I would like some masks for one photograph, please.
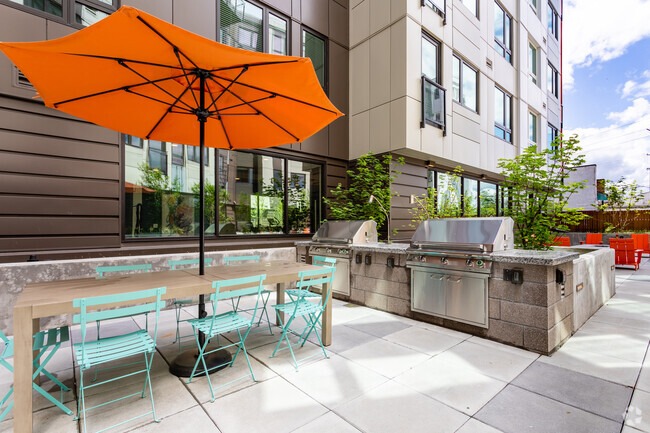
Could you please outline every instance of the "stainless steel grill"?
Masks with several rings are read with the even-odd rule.
[[[488,292],[489,278],[492,267],[492,253],[513,248],[513,219],[504,217],[490,217],[488,218],[458,218],[427,220],[421,223],[412,237],[411,244],[407,251],[407,267],[411,268],[411,293],[412,310],[488,328]]]
[[[322,224],[318,231],[313,237],[309,249],[309,256],[317,255],[327,257],[333,257],[337,259],[332,292],[347,296],[350,296],[350,265],[352,257],[352,246],[361,244],[376,243],[378,240],[376,222],[369,220],[355,220],[351,221],[328,221]]]

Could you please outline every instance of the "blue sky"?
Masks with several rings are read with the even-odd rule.
[[[564,46],[563,67],[564,89],[564,135],[578,134],[588,162],[597,164],[597,176],[615,181],[624,176],[629,181],[636,180],[646,192],[650,189],[647,169],[650,165],[650,158],[645,155],[650,152],[650,122],[650,0],[617,0],[615,7],[608,0],[564,0]]]

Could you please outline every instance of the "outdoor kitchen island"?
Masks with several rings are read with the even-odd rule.
[[[551,354],[583,323],[575,324],[574,309],[582,309],[583,300],[577,306],[574,290],[582,290],[581,297],[596,306],[591,308],[589,316],[614,294],[613,252],[608,249],[590,249],[583,255],[577,252],[558,249],[550,251],[534,251],[510,249],[490,253],[491,268],[485,279],[487,291],[469,299],[460,299],[460,303],[473,303],[465,306],[475,313],[485,311],[485,326],[454,320],[444,313],[422,312],[422,304],[414,306],[413,292],[423,288],[412,285],[414,269],[407,265],[410,245],[405,243],[369,243],[352,247],[352,258],[350,269],[350,296],[332,296],[351,302],[505,343],[543,354]],[[589,283],[584,274],[574,277],[574,263],[594,255],[599,265],[589,271],[602,277],[595,283]],[[305,254],[306,245],[297,244],[298,255]],[[439,307],[444,311],[446,300],[438,298]],[[481,285],[476,285],[473,289],[480,290]],[[440,277],[433,277],[434,284]],[[361,260],[356,259],[360,254]]]

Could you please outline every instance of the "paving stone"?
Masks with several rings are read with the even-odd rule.
[[[392,378],[413,367],[425,361],[430,356],[381,339],[377,339],[368,343],[341,353],[344,357],[387,377]]]
[[[464,339],[426,329],[414,326],[389,335],[385,337],[386,340],[432,356],[442,352],[462,342]]]
[[[506,433],[520,433],[524,432],[537,433],[557,433],[561,432],[580,433],[619,433],[623,424],[601,417],[514,386],[509,385],[476,414],[475,418]]]
[[[637,389],[635,391],[626,415],[625,424],[629,426],[645,432],[650,431],[650,393]]]
[[[382,338],[390,334],[406,328],[410,326],[402,322],[395,318],[388,315],[372,314],[347,323],[345,325],[357,330],[367,333],[376,337]]]
[[[203,408],[198,406],[189,409],[167,417],[163,418],[160,423],[153,422],[141,427],[129,431],[129,433],[172,432],[220,433],[218,428],[206,413]]]
[[[324,415],[293,431],[292,433],[334,433],[332,432],[341,433],[359,433],[361,432],[342,418],[333,412],[329,412]]]
[[[461,361],[475,368],[478,372],[497,379],[508,382],[515,378],[533,362],[533,358],[529,357],[520,356],[511,352],[505,351],[498,347],[490,347],[474,343],[470,340],[461,343],[448,350],[445,354],[453,354]]]
[[[510,384],[516,386],[604,417],[617,422],[623,422],[625,410],[632,394],[631,388],[573,371],[539,362],[534,362]]]
[[[457,433],[501,433],[501,431],[494,428],[477,420],[472,418],[465,423],[460,429],[455,432]]]

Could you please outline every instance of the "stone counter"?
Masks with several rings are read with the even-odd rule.
[[[549,266],[556,266],[578,259],[579,253],[563,249],[562,250],[540,251],[524,250],[514,249],[495,253],[492,255],[494,262],[525,264]]]

